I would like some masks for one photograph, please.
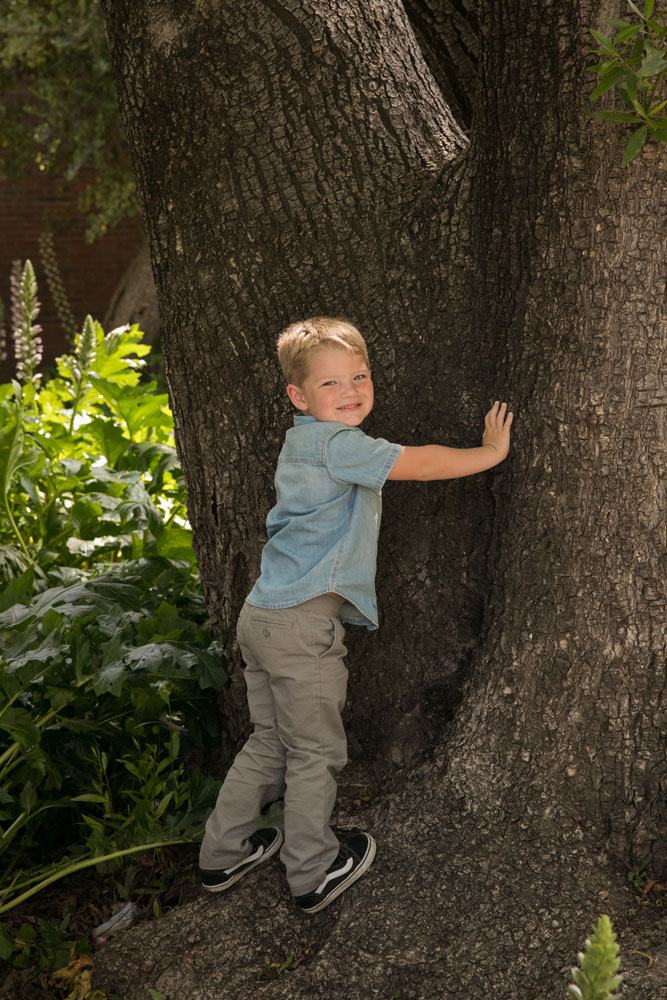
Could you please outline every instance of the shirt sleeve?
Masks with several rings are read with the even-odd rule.
[[[324,444],[324,462],[334,481],[365,486],[379,492],[383,486],[401,451],[401,445],[389,442],[381,438],[371,438],[358,428],[341,426],[328,437]]]

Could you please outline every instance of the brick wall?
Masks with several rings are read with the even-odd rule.
[[[25,180],[0,182],[0,294],[7,312],[9,308],[9,276],[12,260],[29,258],[34,265],[42,305],[39,320],[43,328],[44,358],[49,361],[68,350],[69,346],[50,296],[41,263],[38,242],[40,234],[48,227],[52,228],[56,254],[73,313],[79,327],[88,312],[96,319],[102,320],[109,301],[124,271],[142,243],[142,231],[139,221],[125,220],[94,244],[86,244],[84,236],[86,222],[77,208],[77,197],[85,182],[85,178],[76,186],[38,174]],[[0,381],[5,381],[13,372],[13,358],[10,344],[8,360],[0,365]]]

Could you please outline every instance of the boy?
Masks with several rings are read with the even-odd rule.
[[[319,912],[369,869],[377,845],[368,833],[349,833],[340,843],[328,824],[336,796],[335,776],[346,763],[346,740],[341,718],[347,686],[343,622],[379,627],[374,583],[382,488],[386,480],[432,480],[462,477],[489,469],[507,457],[512,414],[497,401],[486,415],[482,446],[457,450],[436,445],[406,447],[366,436],[359,426],[372,410],[374,394],[366,346],[361,334],[345,320],[318,317],[289,326],[278,339],[278,356],[288,383],[287,394],[298,411],[281,452],[275,476],[277,502],[267,517],[268,540],[262,554],[261,573],[240,614],[237,635],[244,661],[250,715],[254,730],[230,768],[207,826],[200,854],[201,883],[210,891],[223,891],[279,850],[297,906],[305,913]],[[257,829],[261,807],[284,794],[284,835],[276,828]]]

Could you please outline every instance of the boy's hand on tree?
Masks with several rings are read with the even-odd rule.
[[[495,449],[498,453],[498,462],[502,461],[508,454],[510,442],[510,430],[513,419],[513,413],[507,410],[507,404],[496,401],[485,416],[485,429],[482,441],[483,446]]]

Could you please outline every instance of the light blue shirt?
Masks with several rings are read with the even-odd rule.
[[[267,516],[268,540],[263,550],[260,576],[247,599],[251,605],[267,608],[291,607],[328,592],[342,596],[341,617],[343,621],[375,629],[379,626],[375,586],[377,544],[381,515],[381,490],[401,451],[401,445],[369,437],[359,428],[300,414],[294,417],[294,427],[288,431],[278,461],[275,478],[277,502]]]

